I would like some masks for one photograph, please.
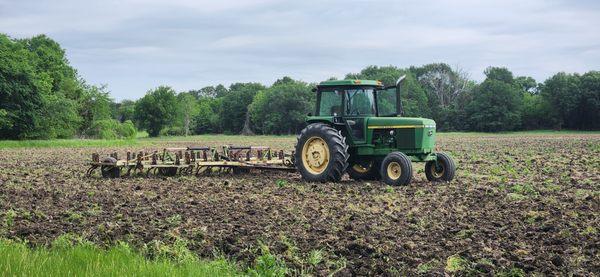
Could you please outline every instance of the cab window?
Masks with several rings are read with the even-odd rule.
[[[342,113],[342,97],[343,91],[337,90],[321,91],[320,99],[319,112],[319,116],[340,116]]]

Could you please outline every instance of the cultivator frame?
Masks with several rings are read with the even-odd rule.
[[[143,175],[148,176],[152,174],[156,175],[173,176],[178,174],[185,175],[203,175],[224,172],[248,172],[253,169],[262,170],[296,171],[294,159],[294,152],[287,154],[282,150],[274,151],[269,147],[261,146],[239,146],[225,145],[220,150],[210,147],[184,147],[164,148],[161,152],[155,151],[151,153],[141,151],[137,153],[128,151],[125,159],[119,159],[116,151],[102,159],[99,153],[93,153],[89,168],[86,173],[87,176],[92,176],[95,170],[100,169],[102,178],[114,178],[135,175]],[[126,174],[121,174],[124,170]]]

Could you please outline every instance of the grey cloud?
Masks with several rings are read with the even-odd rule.
[[[370,64],[406,66],[443,61],[463,68],[480,81],[483,69],[490,65],[507,66],[517,74],[531,76],[541,81],[557,71],[584,71],[596,69],[600,61],[600,34],[594,27],[600,25],[600,6],[597,1],[468,1],[259,1],[195,1],[191,0],[161,1],[0,1],[0,31],[16,37],[45,33],[54,38],[66,49],[72,63],[90,83],[107,83],[116,99],[137,98],[153,87],[165,84],[184,90],[222,83],[227,84],[238,81],[256,81],[268,84],[285,75],[313,82],[359,70]]]

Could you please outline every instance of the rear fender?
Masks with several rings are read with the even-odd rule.
[[[350,129],[346,121],[341,117],[331,117],[333,116],[325,117],[319,117],[313,116],[315,117],[308,117],[306,121],[308,123],[306,124],[319,123],[323,123],[331,126],[337,130],[341,131],[343,136],[346,138],[346,142],[350,147],[354,145],[354,143],[350,135],[349,129]]]

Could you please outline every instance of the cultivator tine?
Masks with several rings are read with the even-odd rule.
[[[98,167],[96,166],[92,166],[86,170],[86,176],[88,176],[88,177],[92,175],[94,170]]]
[[[130,176],[131,170],[135,167],[129,166],[128,165],[128,169],[125,175],[123,176]]]

